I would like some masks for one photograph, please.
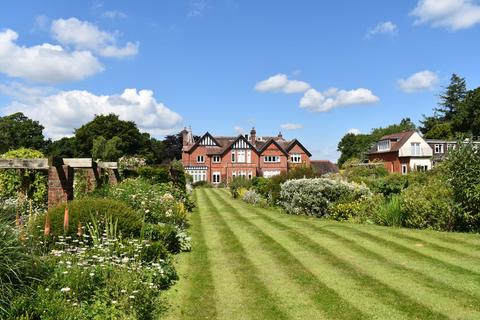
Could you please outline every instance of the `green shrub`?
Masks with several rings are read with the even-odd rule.
[[[155,242],[159,242],[163,243],[168,251],[173,253],[177,253],[183,251],[191,251],[191,239],[186,232],[182,229],[172,225],[166,224],[146,224],[144,232],[145,232],[145,237],[150,240]]]
[[[437,176],[432,176],[428,184],[413,184],[403,191],[401,195],[401,209],[405,216],[404,226],[414,228],[429,228],[437,230],[445,230],[450,231],[463,229],[463,216],[454,201],[453,196],[453,192],[446,181]]]
[[[344,163],[342,167],[343,169],[343,175],[350,181],[359,183],[364,182],[368,179],[374,179],[387,176],[389,174],[387,169],[381,164],[376,163],[370,164],[365,164],[357,159],[351,159]]]
[[[363,185],[321,178],[309,179],[289,180],[281,185],[281,199],[280,203],[287,213],[292,214],[301,215],[324,216],[329,214],[329,208],[331,204],[338,202],[343,202],[354,201],[366,195],[370,195],[370,190]]]
[[[213,187],[212,184],[207,181],[198,181],[192,184],[192,186],[196,188],[197,187],[209,188]]]
[[[388,196],[398,194],[404,189],[408,186],[409,181],[407,176],[396,173],[392,173],[392,174],[371,180],[363,181],[368,185],[372,191],[377,193],[381,193],[385,196]]]
[[[124,236],[139,235],[143,224],[143,217],[125,203],[111,199],[93,198],[83,198],[85,199],[75,200],[50,209],[47,214],[38,215],[35,219],[33,225],[29,227],[33,233],[43,232],[47,215],[50,217],[51,225],[51,235],[57,237],[63,235],[76,236],[79,226],[83,226],[84,230],[88,223],[98,222],[105,224],[110,217],[117,222],[118,229]],[[64,230],[64,222],[65,208],[68,206],[69,219],[68,230]]]
[[[140,177],[151,181],[154,183],[167,183],[171,181],[170,172],[168,167],[160,167],[146,166],[142,166],[144,167],[140,167],[137,171]]]
[[[244,189],[248,190],[251,186],[252,184],[251,180],[247,179],[243,177],[234,177],[231,182],[230,180],[228,187],[229,185],[230,192],[233,198],[237,198],[242,195],[240,194],[240,189]]]
[[[374,221],[373,217],[376,215],[381,206],[384,202],[384,197],[380,194],[373,194],[371,195],[363,196],[358,199],[353,201],[336,203],[332,204],[329,209],[329,213],[328,218],[339,221],[349,221],[357,223],[373,223]]]
[[[25,289],[26,286],[36,281],[34,270],[38,272],[40,268],[38,260],[27,251],[20,241],[18,230],[12,226],[12,221],[7,221],[0,218],[0,319],[4,319],[6,314],[7,307],[14,296]]]
[[[400,197],[398,195],[394,195],[388,199],[378,208],[376,213],[373,217],[375,223],[386,226],[394,226],[399,227],[404,225],[406,218],[403,210],[402,210]]]
[[[455,150],[451,150],[445,163],[448,180],[451,187],[453,198],[465,213],[465,219],[463,228],[466,230],[480,232],[480,146],[471,143],[459,143],[459,147]]]
[[[253,189],[245,192],[242,197],[242,200],[247,203],[251,204],[251,205],[265,208],[269,206],[266,200],[259,194],[254,190]]]
[[[143,179],[127,179],[118,184],[105,190],[103,196],[115,199],[124,202],[136,210],[141,215],[145,217],[145,222],[155,224],[162,223],[174,224],[184,229],[188,224],[188,220],[187,211],[193,207],[193,203],[190,199],[187,193],[174,186],[173,183],[163,184],[152,184]]]

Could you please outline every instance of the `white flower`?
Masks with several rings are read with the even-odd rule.
[[[93,277],[95,275],[92,271],[91,273],[88,274]]]
[[[62,292],[69,292],[71,289],[69,287],[65,287],[60,290]]]
[[[129,296],[130,299],[134,299],[136,297],[132,295]]]

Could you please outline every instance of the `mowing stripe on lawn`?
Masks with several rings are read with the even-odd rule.
[[[442,241],[449,244],[461,245],[477,251],[480,250],[480,238],[478,234],[472,235],[474,234],[466,234],[470,237],[475,237],[478,239],[475,241],[468,241],[474,239],[461,239],[459,238],[465,236],[465,234],[453,233],[449,234],[449,233],[442,232],[444,233],[438,232],[431,232],[430,235],[438,240]]]
[[[410,256],[410,257],[430,262],[431,264],[441,266],[446,269],[454,272],[459,275],[472,276],[480,280],[480,273],[474,270],[469,269],[447,260],[447,258],[439,255],[433,256],[427,252],[420,252],[419,249],[425,249],[420,247],[415,250],[410,247],[397,238],[383,234],[381,232],[371,228],[367,232],[365,228],[358,227],[359,225],[343,223],[344,224],[339,224],[331,225],[328,227],[344,229],[353,229],[357,233],[365,237],[392,247],[398,251]],[[458,258],[457,260],[454,262],[458,262]]]
[[[454,287],[438,279],[403,264],[390,260],[391,256],[385,256],[369,248],[365,247],[365,244],[360,244],[356,241],[345,236],[343,232],[329,230],[324,227],[320,227],[310,221],[300,220],[295,222],[313,231],[325,234],[342,243],[353,251],[359,253],[364,256],[375,260],[387,268],[395,270],[404,276],[409,278],[413,281],[421,283],[424,286],[428,288],[434,289],[436,294],[440,294],[445,297],[453,299],[460,304],[467,306],[475,310],[480,311],[480,304],[478,304],[480,297],[469,293]],[[378,245],[375,249],[379,249]]]
[[[291,277],[301,287],[314,303],[314,307],[320,310],[330,319],[365,319],[366,315],[352,305],[337,294],[334,290],[329,288],[319,281],[318,278],[307,269],[279,243],[252,224],[246,223],[244,219],[239,215],[235,208],[231,207],[216,195],[212,195],[212,199],[221,208],[227,208],[228,213],[232,215],[237,224],[240,223],[249,233],[257,238],[260,246],[269,253],[276,262],[276,267],[281,269]]]
[[[215,319],[217,314],[215,304],[215,297],[212,272],[208,254],[202,222],[202,218],[200,213],[197,208],[192,214],[192,221],[190,230],[193,242],[193,248],[192,252],[188,254],[188,266],[185,278],[180,280],[186,282],[185,288],[186,293],[179,310],[181,314],[176,314],[173,319]],[[195,194],[197,204],[198,200]]]
[[[224,248],[223,255],[228,256],[235,274],[241,282],[239,285],[247,291],[244,297],[247,303],[243,308],[246,312],[253,312],[250,318],[255,319],[288,319],[284,312],[278,307],[276,298],[266,287],[258,276],[256,268],[246,256],[246,252],[241,243],[226,223],[221,215],[206,194],[205,189],[199,189],[200,195],[204,197],[205,203],[205,208],[213,217],[212,221],[219,233],[221,242]]]
[[[223,236],[216,223],[216,218],[208,207],[208,203],[204,196],[203,197],[198,189],[195,193],[197,197],[198,214],[201,216],[202,227],[204,231],[206,245],[208,249],[206,253],[208,255],[210,263],[210,272],[212,273],[213,285],[215,289],[212,299],[215,300],[216,310],[216,319],[250,319],[255,317],[254,311],[244,307],[249,302],[244,298],[248,296],[248,292],[243,286],[243,282],[232,265],[232,256],[228,254],[229,248],[223,241]]]
[[[408,235],[401,231],[397,230],[388,229],[387,232],[403,239],[407,240],[411,242],[424,244],[428,247],[445,254],[451,255],[459,259],[474,259],[478,265],[480,262],[480,256],[471,253],[473,252],[465,252],[460,249],[455,248],[439,244],[430,240],[432,239],[426,239],[425,237]],[[478,251],[473,251],[475,254]]]
[[[291,278],[292,272],[298,272],[298,268],[285,268],[285,266],[298,263],[293,256],[286,256],[283,260],[277,259],[269,246],[265,246],[264,239],[234,218],[230,209],[224,206],[208,193],[208,195],[230,228],[241,242],[246,251],[247,257],[252,263],[256,267],[257,273],[270,292],[274,292],[279,304],[286,312],[289,319],[330,319],[333,317],[327,315],[311,298],[314,294],[304,282],[299,283]],[[341,299],[337,296],[332,302],[339,303]],[[331,314],[337,316],[338,310],[335,314]]]
[[[434,311],[424,305],[419,303],[402,293],[395,290],[360,270],[344,259],[340,258],[330,250],[322,246],[318,243],[299,233],[294,229],[270,217],[259,210],[255,210],[258,216],[275,228],[284,232],[286,236],[303,246],[308,248],[310,252],[314,253],[320,256],[335,268],[341,269],[355,281],[362,284],[364,288],[374,295],[380,301],[387,303],[393,308],[405,313],[410,317],[425,319],[448,319],[445,315]],[[232,206],[222,198],[219,193],[213,191],[217,196],[227,206]],[[231,202],[239,206],[248,206],[237,200],[231,200]],[[255,225],[243,217],[245,223],[250,223],[255,226]],[[257,227],[260,233],[261,229]]]

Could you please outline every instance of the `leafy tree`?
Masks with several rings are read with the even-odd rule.
[[[75,137],[65,137],[58,140],[51,142],[48,147],[48,155],[52,156],[57,157],[71,158],[76,156],[76,142]]]
[[[164,156],[163,163],[169,163],[173,160],[180,160],[182,156],[183,140],[182,133],[178,133],[174,135],[167,135],[163,141],[164,148],[163,151]],[[195,141],[199,139],[199,136],[194,136]]]
[[[100,137],[95,138],[93,143],[92,152],[92,156],[95,160],[112,161],[116,161],[122,156],[121,152],[119,148],[122,142],[120,138],[116,136],[109,140],[107,140],[102,136],[98,136]]]
[[[452,126],[452,123],[448,122],[443,122],[445,123],[438,123],[435,125],[424,134],[424,138],[429,139],[442,139],[449,140],[454,139],[454,134]]]
[[[452,74],[450,82],[445,91],[440,97],[439,108],[434,110],[439,113],[441,119],[445,121],[449,121],[453,119],[458,110],[460,104],[465,98],[467,93],[466,82],[464,78],[459,76],[455,74]]]
[[[44,127],[37,121],[30,119],[20,112],[12,114],[0,118],[0,154],[12,149],[22,148],[29,148],[39,150],[44,150],[47,144],[44,137],[43,132]]]
[[[464,101],[467,96],[467,91],[465,79],[455,74],[452,74],[450,84],[445,89],[444,93],[440,95],[440,100],[437,108],[434,109],[434,116],[424,116],[420,129],[426,138],[435,139],[452,139],[457,135],[456,132],[468,132],[463,130],[467,125],[462,122],[469,119],[464,119],[461,113],[462,106]]]
[[[473,90],[469,90],[464,100],[459,106],[458,110],[453,119],[453,129],[455,132],[466,133],[477,137],[480,136],[480,87]]]
[[[361,134],[357,135],[350,133],[348,133],[341,139],[338,145],[338,150],[342,153],[338,161],[338,165],[341,166],[348,160],[353,158],[358,159],[362,161],[366,159],[366,153],[373,142],[373,138],[367,134]]]
[[[140,154],[146,147],[148,150],[148,143],[151,137],[147,134],[142,134],[139,130],[134,122],[130,121],[124,121],[119,119],[118,115],[112,114],[107,115],[96,115],[94,119],[86,124],[75,130],[75,136],[77,156],[84,157],[88,157],[92,156],[93,143],[94,139],[100,136],[104,137],[107,141],[117,136],[122,143],[117,144],[116,146],[121,155],[135,155]]]

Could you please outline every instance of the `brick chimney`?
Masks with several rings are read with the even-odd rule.
[[[254,144],[256,140],[256,132],[255,127],[252,127],[252,131],[251,129],[250,134],[251,143]]]
[[[186,146],[188,146],[194,144],[193,136],[191,131],[191,127],[187,129],[187,127],[185,127],[184,130],[181,131],[183,143],[184,148]]]

